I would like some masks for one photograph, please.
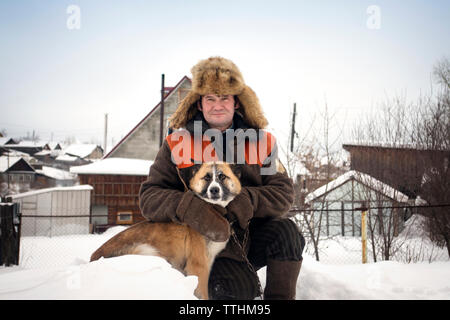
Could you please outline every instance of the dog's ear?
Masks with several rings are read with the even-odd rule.
[[[242,172],[243,166],[239,164],[230,164],[230,167],[232,171],[236,176],[239,180],[241,178],[242,174]]]
[[[193,165],[193,166],[179,170],[180,176],[184,183],[189,184],[189,182],[194,176],[198,171],[200,167],[200,165]]]
[[[196,164],[191,167],[190,168],[189,173],[188,180],[192,179],[192,177],[194,177],[199,170],[201,166],[201,164]]]

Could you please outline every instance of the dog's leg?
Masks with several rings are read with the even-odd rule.
[[[187,260],[187,265],[186,263],[185,271],[187,275],[196,275],[198,278],[198,284],[195,290],[195,295],[201,299],[208,300],[208,286],[209,270],[207,266],[207,259],[205,254],[204,259],[197,259],[200,257],[193,257]]]
[[[205,239],[201,235],[196,232],[192,230],[186,242],[186,264],[184,270],[187,275],[196,275],[198,278],[198,285],[195,291],[196,296],[202,299],[208,300],[208,282],[210,269],[206,243]]]

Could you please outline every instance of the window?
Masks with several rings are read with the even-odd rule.
[[[133,222],[133,213],[131,212],[118,212],[117,214],[117,218],[116,223],[119,224],[132,224]]]

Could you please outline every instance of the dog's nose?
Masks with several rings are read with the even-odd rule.
[[[211,187],[209,191],[210,191],[211,195],[215,196],[219,194],[220,193],[220,189],[217,187]]]

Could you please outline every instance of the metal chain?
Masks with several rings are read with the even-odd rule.
[[[248,259],[244,249],[247,243],[249,234],[249,230],[248,225],[245,231],[244,237],[242,245],[241,244],[237,237],[235,232],[234,229],[231,229],[231,235],[236,244],[239,246],[241,252],[240,252],[242,257],[246,263],[250,271],[253,273],[257,280],[258,291],[258,295],[263,301],[263,293],[262,286],[259,279],[258,275],[254,267],[250,262]]]

